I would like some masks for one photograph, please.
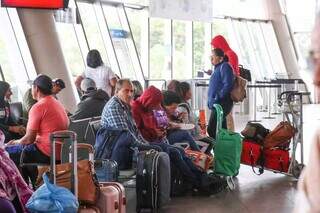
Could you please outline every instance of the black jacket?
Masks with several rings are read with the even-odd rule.
[[[94,117],[99,116],[101,116],[103,109],[109,98],[108,94],[104,91],[100,89],[99,90],[93,91],[90,92],[83,95],[80,102],[77,106],[77,108],[75,112],[71,117],[70,115],[70,120],[77,120],[81,119]]]

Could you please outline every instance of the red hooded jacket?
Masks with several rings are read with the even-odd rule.
[[[132,114],[138,128],[142,135],[147,141],[152,142],[158,140],[157,135],[155,130],[157,126],[156,120],[153,114],[153,110],[161,108],[161,103],[163,99],[163,98],[162,94],[160,90],[153,86],[151,86],[145,90],[140,97],[135,100],[131,102],[131,106]]]
[[[219,48],[223,50],[225,54],[228,58],[229,59],[229,63],[233,69],[235,75],[240,75],[239,67],[238,58],[237,54],[230,48],[225,38],[221,35],[217,35],[212,39],[211,44],[213,48]]]

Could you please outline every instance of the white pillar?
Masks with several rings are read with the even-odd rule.
[[[53,78],[62,78],[66,84],[66,88],[59,93],[58,98],[68,111],[74,112],[78,97],[76,94],[76,90],[71,75],[68,71],[64,58],[57,33],[53,16],[53,11],[49,10],[20,9],[19,9],[17,9],[21,24],[27,41],[34,64],[37,74],[45,74]]]
[[[269,17],[271,19],[279,45],[284,62],[289,78],[300,78],[298,63],[294,50],[293,42],[291,39],[287,21],[286,20],[285,15],[282,13],[281,8],[279,1],[280,0],[265,0],[265,4],[268,11]]]

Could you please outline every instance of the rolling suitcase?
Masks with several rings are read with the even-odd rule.
[[[69,157],[69,161],[71,158],[71,167],[72,165],[71,174],[71,192],[73,192],[77,198],[79,193],[78,183],[78,179],[77,152],[78,148],[86,148],[87,144],[84,146],[77,144],[77,139],[76,141],[77,136],[75,132],[69,131],[56,131],[58,132],[53,132],[50,136],[51,145],[50,174],[50,179],[52,183],[56,184],[56,172],[55,147],[56,141],[72,140],[71,141],[71,145]],[[97,207],[93,206],[81,206],[78,210],[79,213],[100,213],[99,209]],[[92,162],[93,160],[93,150],[92,145],[90,150],[89,148],[89,158]],[[80,186],[80,193],[81,191],[82,190],[86,190],[86,188],[82,186]]]
[[[100,196],[96,204],[102,213],[126,213],[126,203],[125,190],[121,183],[113,182],[102,182],[101,184],[100,182],[100,187],[101,193],[100,191]]]
[[[170,160],[168,154],[163,152],[158,152],[154,150],[150,150],[138,153],[137,166],[136,186],[137,206],[137,212],[139,212],[143,209],[157,209],[162,207],[168,203],[170,199],[170,184],[171,180],[170,171]]]

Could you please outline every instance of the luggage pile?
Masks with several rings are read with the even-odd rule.
[[[289,173],[290,162],[295,159],[290,158],[289,148],[291,140],[294,136],[296,132],[295,128],[287,121],[282,121],[271,131],[263,126],[259,123],[249,122],[241,133],[244,137],[241,160],[241,163],[248,165],[250,165],[255,173],[261,175],[264,171],[264,169],[267,169],[283,173]],[[258,172],[254,169],[255,167],[259,168]]]

